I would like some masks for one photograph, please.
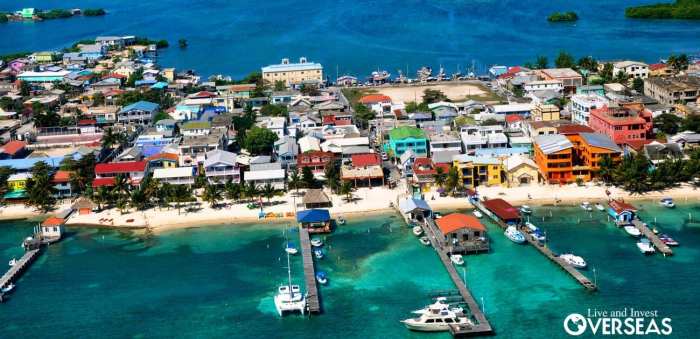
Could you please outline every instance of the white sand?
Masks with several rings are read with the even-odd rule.
[[[404,103],[412,101],[421,102],[424,90],[430,88],[428,89],[441,90],[450,100],[457,101],[463,100],[467,96],[479,96],[488,94],[479,87],[475,85],[462,83],[454,83],[450,84],[437,84],[412,86],[390,87],[380,87],[376,88],[377,92],[391,97],[393,102],[404,102]]]

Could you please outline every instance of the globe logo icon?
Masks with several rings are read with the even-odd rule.
[[[586,321],[585,317],[579,314],[573,313],[569,315],[564,319],[564,330],[570,335],[574,336],[578,336],[584,333],[586,329]]]

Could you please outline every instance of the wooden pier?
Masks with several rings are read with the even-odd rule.
[[[317,314],[321,312],[321,308],[320,303],[317,284],[315,274],[315,270],[312,251],[311,248],[309,232],[306,228],[299,227],[299,235],[302,252],[304,275],[307,293],[306,298],[307,308],[309,313]]]
[[[650,240],[654,247],[665,256],[673,255],[673,252],[671,248],[659,239],[660,238],[642,222],[638,219],[633,219],[632,223],[646,238]]]
[[[17,280],[21,275],[29,266],[39,255],[41,250],[40,248],[37,248],[26,251],[25,253],[21,258],[17,260],[17,263],[8,270],[0,279],[0,288],[4,288],[11,283]]]
[[[487,335],[493,333],[493,329],[467,287],[466,282],[462,280],[452,263],[445,249],[438,240],[438,228],[432,218],[426,218],[425,222],[420,224],[424,231],[425,236],[427,236],[440,258],[455,286],[457,287],[459,294],[468,308],[476,323],[470,326],[450,325],[450,333],[456,337],[478,335]]]

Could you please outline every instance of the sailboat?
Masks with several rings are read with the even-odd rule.
[[[283,284],[278,287],[277,295],[275,295],[274,300],[275,306],[278,313],[282,317],[285,312],[299,312],[303,315],[306,309],[306,302],[305,295],[302,294],[300,286],[292,284],[290,258],[290,254],[287,252],[287,258],[288,280],[286,284]]]

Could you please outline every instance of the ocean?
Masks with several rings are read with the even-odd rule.
[[[265,65],[277,63],[285,56],[295,60],[302,56],[323,64],[327,76],[333,80],[337,74],[353,74],[363,79],[373,70],[384,69],[396,75],[399,68],[413,78],[417,69],[426,64],[436,70],[442,65],[448,74],[474,67],[477,73],[482,73],[492,64],[520,64],[535,60],[538,55],[548,56],[551,64],[560,50],[565,50],[578,57],[591,55],[600,59],[637,59],[651,63],[672,53],[699,53],[700,22],[676,20],[637,20],[624,18],[624,7],[657,2],[661,0],[400,0],[371,1],[367,0],[281,0],[264,2],[245,0],[167,0],[151,1],[129,0],[112,1],[90,0],[5,0],[0,3],[0,11],[12,11],[31,6],[48,9],[101,7],[109,11],[107,16],[35,22],[0,24],[0,53],[60,49],[80,40],[102,35],[136,35],[169,40],[171,47],[161,52],[159,63],[165,66],[196,70],[202,75],[221,74],[240,77]],[[578,12],[580,19],[577,23],[550,23],[545,19],[553,11],[571,11]],[[189,47],[181,51],[176,44],[179,38],[188,39]]]
[[[320,287],[324,313],[319,316],[277,316],[272,299],[278,285],[286,280],[285,225],[252,224],[187,228],[154,235],[139,231],[68,227],[66,239],[50,247],[19,281],[11,299],[0,305],[0,332],[2,338],[65,338],[88,337],[117,338],[228,338],[271,337],[424,338],[449,338],[448,334],[424,334],[407,331],[399,321],[410,316],[410,311],[428,305],[432,291],[454,289],[434,250],[420,244],[398,215],[388,214],[350,220],[330,235],[323,236],[327,257],[317,262],[318,269],[329,273],[329,285]],[[530,246],[511,243],[494,224],[485,220],[492,244],[491,253],[466,256],[465,270],[459,269],[476,299],[482,304],[498,338],[566,338],[562,323],[569,313],[587,314],[590,309],[613,311],[625,309],[656,311],[659,318],[671,318],[674,338],[695,338],[700,305],[697,290],[700,273],[700,204],[681,204],[671,211],[650,202],[637,204],[644,219],[681,242],[673,257],[640,255],[633,239],[610,223],[603,212],[586,212],[577,207],[535,207],[531,221],[545,230],[555,253],[571,251],[585,258],[590,267],[583,272],[598,283],[600,291],[589,293]],[[4,262],[21,255],[20,241],[31,232],[32,221],[0,223],[0,260]],[[293,281],[303,285],[301,256],[292,256]],[[290,229],[289,238],[298,246],[298,234]]]

